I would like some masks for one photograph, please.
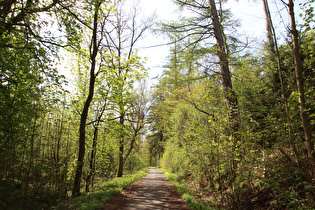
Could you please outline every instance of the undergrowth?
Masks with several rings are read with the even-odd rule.
[[[193,193],[192,193],[182,184],[180,179],[178,175],[170,172],[164,169],[160,169],[165,175],[170,182],[175,185],[175,186],[178,191],[182,196],[182,197],[187,203],[191,209],[201,210],[214,209],[219,209],[212,206],[209,204],[210,205],[207,205],[194,197]],[[213,203],[214,205],[217,203]]]
[[[140,179],[148,173],[148,168],[135,174],[127,176],[116,178],[110,182],[106,182],[99,186],[93,188],[90,193],[82,195],[63,203],[58,204],[54,209],[72,209],[89,210],[98,209],[102,208],[105,204],[115,196],[122,192],[125,187],[131,184],[135,181]]]
[[[250,179],[245,178],[247,171],[241,171],[242,167],[239,166],[240,173],[229,186],[221,189],[217,187],[213,184],[213,188],[210,184],[206,185],[207,181],[194,176],[184,176],[180,173],[172,173],[166,170],[162,170],[170,182],[174,184],[183,197],[189,205],[191,209],[274,209],[315,209],[315,188],[314,181],[304,168],[303,170],[293,163],[280,156],[271,158],[265,161],[265,173],[260,176],[251,174]],[[200,186],[197,189],[196,185]]]

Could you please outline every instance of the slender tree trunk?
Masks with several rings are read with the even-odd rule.
[[[273,34],[274,36],[273,29],[273,25],[272,25],[270,12],[268,4],[268,0],[263,0],[265,16],[266,16],[266,26],[268,42],[268,47],[272,54],[275,54],[275,44]]]
[[[291,30],[293,42],[294,50],[294,58],[295,64],[296,78],[298,89],[299,94],[300,110],[303,127],[305,136],[306,145],[309,155],[309,156],[313,158],[313,161],[315,161],[314,143],[312,141],[312,128],[309,121],[307,112],[306,111],[306,105],[304,87],[303,77],[299,52],[298,33],[296,27],[294,13],[294,5],[293,0],[289,0],[288,7],[289,7],[289,11],[291,23]]]
[[[123,130],[121,130],[121,132],[119,135],[119,150],[118,165],[116,177],[121,177],[123,176],[124,158],[124,139]],[[122,73],[123,69],[121,62],[122,48],[122,36],[121,38],[122,30],[122,26],[120,21],[118,21],[117,28],[118,45],[117,49],[118,53],[118,76],[119,78],[122,77]],[[124,107],[121,105],[119,105],[120,118],[119,122],[121,127],[121,129],[123,129],[124,121]],[[123,83],[119,88],[121,88],[119,93],[121,98],[119,99],[122,100],[123,100],[123,95],[122,90],[123,84],[124,86],[124,80]],[[121,104],[122,101],[120,101]]]
[[[124,159],[124,138],[123,134],[120,134],[119,151],[119,156],[118,165],[117,174],[116,176],[118,177],[122,177],[123,175]],[[121,116],[120,117],[120,123],[122,127],[124,123],[124,115],[123,115]]]
[[[298,165],[301,165],[299,156],[298,151],[296,147],[296,143],[295,143],[293,134],[294,132],[291,122],[288,101],[287,97],[285,93],[285,88],[284,81],[282,73],[281,60],[277,42],[276,34],[273,25],[272,21],[268,4],[268,0],[263,0],[264,4],[264,8],[266,17],[267,27],[267,34],[269,43],[268,46],[272,56],[276,55],[278,69],[280,82],[281,84],[281,90],[285,106],[286,115],[288,127],[289,139],[292,140],[293,151],[296,157],[297,163],[298,161]],[[283,151],[282,149],[283,153],[285,153],[284,149]]]
[[[115,176],[120,177],[124,176],[123,175],[124,159],[123,155],[124,153],[124,148],[123,141],[124,143],[123,139],[120,140],[119,153],[119,159],[118,166],[117,175]]]
[[[138,135],[138,133],[141,129],[142,127],[140,126],[139,128],[138,126],[134,132],[133,137],[130,144],[130,147],[127,152],[125,156],[125,161],[131,153],[134,147],[135,142]]]
[[[238,110],[238,101],[235,93],[233,90],[231,78],[231,74],[229,68],[227,52],[220,23],[216,7],[215,2],[214,0],[209,0],[209,6],[210,4],[212,22],[214,29],[215,38],[218,44],[219,48],[217,53],[219,58],[221,71],[223,88],[225,93],[225,97],[227,101],[227,105],[231,110],[230,117],[231,123],[231,127],[235,141],[236,141],[240,138],[238,134],[239,129]]]
[[[98,52],[97,39],[98,14],[99,6],[96,6],[94,15],[93,26],[93,33],[91,47],[92,48],[90,57],[91,61],[90,77],[89,92],[88,96],[85,102],[83,110],[81,116],[79,132],[79,153],[78,157],[74,183],[72,194],[74,197],[79,195],[80,193],[80,184],[82,175],[82,171],[84,162],[85,148],[86,126],[87,116],[88,118],[88,113],[91,102],[93,98],[95,85],[95,75],[96,61],[96,57]]]

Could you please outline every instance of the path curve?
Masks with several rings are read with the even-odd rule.
[[[189,209],[188,205],[177,191],[174,185],[169,182],[166,177],[161,171],[154,168],[149,168],[150,171],[149,174],[140,180],[125,188],[123,192],[117,196],[112,199],[104,208],[109,210],[114,209],[130,210],[143,209]]]

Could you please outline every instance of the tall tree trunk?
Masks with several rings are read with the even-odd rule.
[[[90,77],[89,92],[88,96],[85,102],[83,110],[81,115],[79,133],[79,153],[78,157],[74,183],[72,194],[72,196],[77,197],[80,193],[80,184],[82,175],[82,171],[84,162],[85,148],[86,123],[88,115],[89,108],[94,95],[95,81],[96,56],[98,52],[97,37],[98,14],[99,7],[98,4],[95,9],[93,24],[93,31],[91,47],[91,51],[90,58],[91,62]]]
[[[263,0],[264,7],[264,11],[266,18],[266,26],[268,42],[268,47],[272,54],[275,54],[275,41],[277,41],[272,38],[274,38],[273,35],[274,35],[273,30],[273,26],[271,20],[272,20],[271,17],[269,8],[268,4],[268,0]]]
[[[212,24],[214,29],[214,33],[219,49],[217,50],[217,54],[219,58],[219,62],[221,73],[222,78],[222,82],[225,98],[227,102],[227,106],[230,110],[230,127],[232,132],[233,140],[232,154],[231,158],[232,160],[231,169],[231,178],[230,183],[232,183],[236,177],[236,171],[238,163],[235,159],[234,151],[236,151],[237,144],[241,139],[239,132],[239,128],[240,126],[239,121],[238,102],[236,94],[233,90],[230,70],[228,60],[228,51],[225,40],[224,41],[224,36],[215,3],[215,0],[209,0],[209,3],[211,11]]]
[[[229,68],[227,52],[220,23],[216,7],[215,2],[214,0],[209,0],[209,6],[210,4],[212,22],[214,29],[215,38],[218,44],[219,48],[217,53],[219,58],[221,71],[223,88],[225,93],[225,97],[227,101],[227,105],[231,110],[230,117],[231,123],[231,127],[235,141],[239,139],[239,135],[238,133],[239,129],[238,110],[238,101],[235,93],[233,90],[231,78],[231,74]]]
[[[299,94],[300,110],[301,117],[305,136],[306,145],[309,155],[309,156],[313,158],[313,161],[315,161],[314,143],[312,141],[312,128],[309,121],[307,112],[306,111],[306,105],[304,87],[303,77],[299,52],[298,33],[296,27],[295,21],[294,6],[293,0],[289,0],[288,7],[289,7],[289,11],[291,23],[291,30],[293,42],[294,50],[294,58],[295,64],[296,78],[298,89]]]
[[[119,151],[119,157],[118,164],[117,175],[115,176],[119,177],[122,177],[123,175],[124,159],[124,138],[123,134],[120,134]],[[120,123],[122,127],[124,123],[124,116],[123,113],[120,117]]]

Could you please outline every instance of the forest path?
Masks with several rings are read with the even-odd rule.
[[[189,209],[188,205],[177,191],[174,185],[169,182],[166,177],[161,171],[154,168],[149,168],[150,171],[148,175],[140,180],[125,188],[123,192],[117,196],[112,199],[103,209],[114,209],[132,210],[139,209]]]

